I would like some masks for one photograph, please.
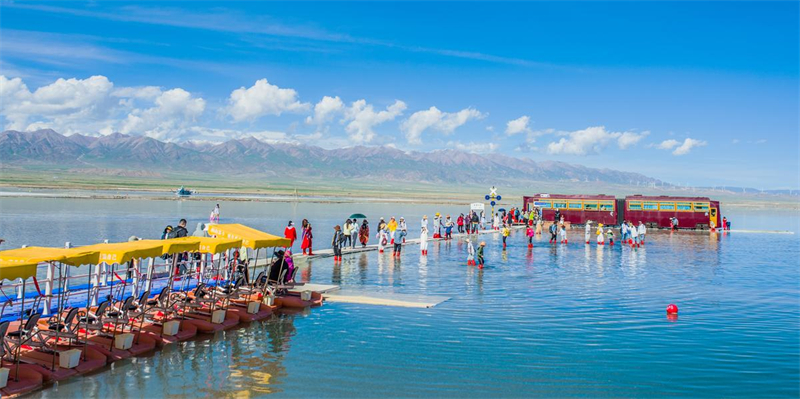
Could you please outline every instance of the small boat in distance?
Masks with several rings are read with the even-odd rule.
[[[183,186],[182,185],[179,189],[175,190],[172,191],[174,192],[176,196],[183,197],[187,197],[197,193],[196,191],[187,189]]]

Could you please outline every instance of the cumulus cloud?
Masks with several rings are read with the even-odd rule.
[[[189,122],[195,121],[203,112],[205,108],[205,100],[193,97],[190,93],[180,88],[176,88],[163,92],[155,99],[154,106],[145,110],[137,109],[133,110],[122,124],[120,133],[132,133],[146,135],[161,140],[172,141],[186,137],[174,134],[179,128],[185,128]]]
[[[59,79],[53,83],[39,88],[32,93],[20,78],[9,79],[2,75],[0,79],[0,95],[2,95],[2,112],[7,122],[6,128],[10,129],[25,130],[28,126],[29,121],[38,122],[50,122],[57,126],[81,119],[95,119],[105,113],[114,103],[108,100],[108,96],[114,85],[104,76],[95,76],[85,79]]]
[[[374,139],[375,134],[373,128],[378,125],[388,121],[393,120],[402,114],[407,107],[403,101],[397,100],[383,111],[376,112],[371,104],[367,104],[366,100],[362,99],[352,103],[351,106],[345,109],[344,116],[341,123],[346,123],[345,129],[351,140],[356,143],[368,143]]]
[[[659,149],[666,150],[670,150],[674,148],[680,144],[680,142],[676,140],[672,139],[668,139],[663,141],[655,147]]]
[[[671,154],[678,156],[688,154],[692,149],[697,147],[704,146],[707,144],[705,141],[693,139],[691,138],[686,138],[683,143],[674,150]]]
[[[639,133],[631,132],[609,132],[602,126],[598,126],[576,131],[558,133],[565,136],[555,142],[548,143],[547,152],[551,154],[580,155],[597,154],[611,143],[615,141],[620,149],[626,149],[640,141],[640,140],[650,132]]]
[[[320,125],[329,121],[334,118],[335,115],[342,112],[345,108],[343,101],[338,96],[334,97],[325,96],[314,106],[314,115],[306,118],[306,124],[315,124]]]
[[[665,140],[655,146],[655,148],[667,151],[672,151],[672,154],[678,156],[687,154],[694,148],[704,146],[707,144],[705,141],[689,138],[687,138],[682,142],[678,140],[672,139]],[[738,141],[734,141],[735,145]]]
[[[282,88],[271,84],[265,79],[259,79],[254,85],[249,88],[241,87],[231,92],[228,102],[227,114],[231,117],[234,122],[239,122],[247,120],[254,120],[262,116],[269,115],[279,116],[285,112],[305,112],[310,108],[310,104],[300,102],[298,93],[294,89]]]
[[[51,128],[63,134],[83,133],[88,134],[109,134],[116,131],[128,133],[149,135],[164,140],[172,140],[179,138],[187,124],[201,115],[205,108],[205,100],[193,96],[185,90],[178,88],[165,91],[155,86],[131,87],[116,87],[107,77],[98,75],[83,79],[74,78],[57,80],[50,84],[42,86],[31,92],[21,79],[0,76],[0,113],[5,120],[7,129],[28,130]]]
[[[475,142],[470,142],[464,143],[456,141],[450,141],[447,143],[447,147],[462,151],[471,153],[480,154],[492,153],[496,151],[499,147],[498,143],[490,142],[481,143]]]
[[[506,134],[510,136],[515,135],[521,133],[529,133],[532,131],[529,127],[530,118],[527,116],[523,116],[521,117],[507,122],[506,127]]]
[[[631,132],[624,132],[618,137],[617,142],[619,149],[626,149],[636,144],[649,134],[649,130],[638,134]]]
[[[407,141],[411,144],[421,144],[421,136],[424,131],[431,128],[447,135],[452,133],[459,127],[463,125],[470,120],[485,117],[482,113],[472,108],[466,108],[460,111],[453,113],[442,112],[434,106],[427,110],[419,111],[413,114],[401,124],[401,129],[406,135]]]

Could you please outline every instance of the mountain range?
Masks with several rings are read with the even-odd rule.
[[[268,178],[281,178],[362,179],[372,181],[394,181],[435,183],[486,183],[532,181],[570,181],[599,182],[630,185],[665,185],[661,181],[640,174],[550,161],[539,162],[497,154],[478,155],[457,150],[439,150],[428,152],[405,151],[388,146],[359,146],[336,149],[325,149],[312,145],[285,143],[268,143],[252,138],[237,139],[217,144],[179,143],[163,142],[149,137],[128,135],[118,133],[97,137],[78,134],[64,136],[52,130],[46,129],[31,132],[7,131],[0,133],[0,167],[77,169],[98,170],[133,170],[143,172],[168,171],[226,176],[239,175],[256,175]]]

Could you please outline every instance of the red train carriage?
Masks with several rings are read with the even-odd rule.
[[[649,226],[665,228],[670,228],[670,218],[677,217],[680,229],[708,229],[712,220],[715,226],[721,227],[719,201],[713,201],[706,197],[685,197],[651,196],[634,195],[626,197],[624,201],[623,218],[637,224],[640,220]]]
[[[572,224],[584,224],[589,220],[607,225],[614,225],[618,223],[618,206],[615,197],[607,195],[578,195],[550,194],[534,194],[536,195],[523,197],[523,209],[527,210],[536,207],[542,208],[542,216],[544,220],[554,220],[556,210],[560,210],[566,221]]]

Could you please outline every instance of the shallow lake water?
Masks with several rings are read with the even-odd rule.
[[[147,357],[116,363],[106,371],[65,382],[37,393],[33,397],[150,397],[175,396],[256,397],[583,397],[609,396],[664,397],[797,397],[800,393],[800,219],[796,213],[723,210],[738,230],[789,230],[796,234],[667,232],[651,232],[644,248],[586,246],[581,229],[570,232],[570,243],[553,245],[538,237],[530,250],[521,230],[513,232],[505,251],[497,235],[485,235],[487,268],[465,267],[466,247],[462,240],[432,243],[427,257],[420,257],[417,246],[408,246],[399,260],[375,252],[347,255],[339,266],[329,258],[314,260],[302,267],[301,280],[360,290],[441,295],[451,299],[431,309],[421,309],[331,303],[302,312],[278,315],[264,322],[177,345]],[[152,239],[181,216],[196,222],[206,219],[213,204],[199,201],[69,200],[38,198],[0,198],[0,236],[9,241],[2,248],[35,245],[91,244],[106,238],[116,242],[134,235]],[[281,234],[286,221],[308,217],[320,230],[318,241],[328,243],[330,227],[355,211],[365,213],[373,224],[377,216],[406,216],[416,238],[419,215],[463,211],[456,206],[377,204],[299,204],[233,202],[222,204],[223,222],[238,222]],[[668,319],[664,309],[671,302],[681,307],[677,319]]]

